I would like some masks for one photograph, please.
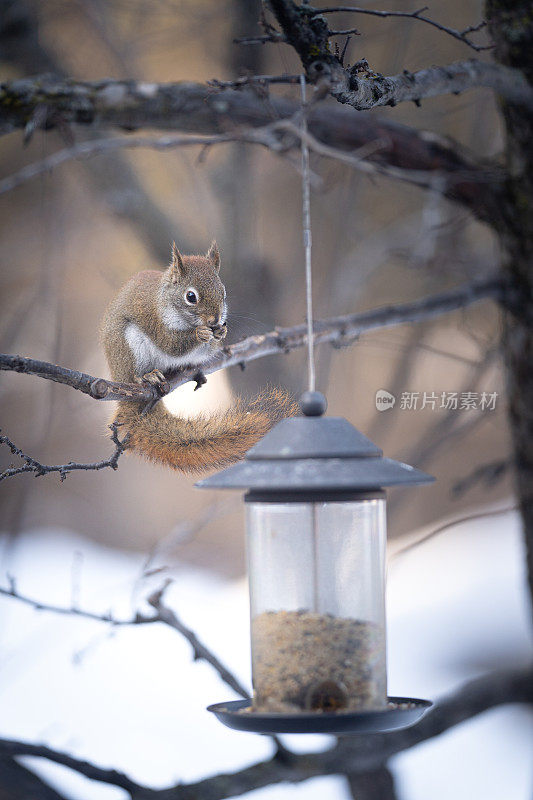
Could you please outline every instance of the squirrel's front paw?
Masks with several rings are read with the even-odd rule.
[[[200,326],[196,328],[196,337],[199,342],[206,343],[212,340],[213,336],[214,336],[213,332],[209,327],[205,326]]]
[[[155,388],[160,396],[164,396],[170,392],[170,385],[161,371],[156,369],[148,373],[147,373],[142,376],[142,382],[147,383]]]
[[[227,326],[224,322],[224,324],[218,325],[213,328],[212,331],[214,338],[218,340],[221,340],[225,338],[227,334]]]

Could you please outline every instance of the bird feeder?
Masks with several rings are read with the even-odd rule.
[[[246,454],[245,460],[197,483],[200,488],[246,489],[245,501],[250,594],[253,700],[221,703],[208,707],[228,727],[264,733],[313,732],[347,733],[391,730],[411,725],[425,713],[431,702],[410,698],[388,698],[387,689],[385,610],[386,486],[430,483],[434,478],[403,463],[383,457],[382,451],[344,418],[325,417],[326,400],[319,392],[306,392],[300,401],[303,416],[282,420]]]

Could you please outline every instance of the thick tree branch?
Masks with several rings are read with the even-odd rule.
[[[128,400],[144,402],[156,401],[159,397],[153,388],[144,384],[123,384],[95,377],[79,371],[66,368],[50,363],[16,355],[0,354],[0,370],[5,370],[34,375],[49,380],[67,385],[90,396],[94,399],[119,400]]]
[[[503,320],[502,340],[507,377],[507,391],[510,427],[513,439],[515,476],[523,523],[530,594],[533,602],[533,371],[531,367],[533,360],[533,188],[533,114],[516,104],[508,102],[501,105],[506,132],[506,161],[508,168],[507,197],[503,200],[501,213],[503,224],[499,231],[503,257],[501,271],[509,285],[513,287],[513,302]],[[533,19],[530,0],[486,0],[486,11],[490,24],[490,32],[495,44],[495,56],[502,63],[512,68],[521,70],[528,80],[533,84]]]
[[[443,66],[434,66],[412,73],[406,70],[395,76],[385,77],[379,74],[363,77],[347,72],[341,80],[332,74],[331,94],[341,103],[350,105],[359,110],[367,110],[379,106],[394,105],[406,101],[418,102],[422,99],[447,94],[458,94],[476,88],[484,87],[489,88],[510,101],[522,105],[529,110],[533,110],[533,89],[521,73],[498,64],[482,62],[472,59]],[[313,69],[316,75],[316,63]]]
[[[350,773],[346,775],[350,796],[355,800],[397,800],[397,795],[395,791],[393,776],[387,766],[384,765],[376,769],[365,773],[356,774]]]
[[[417,726],[401,731],[364,737],[345,737],[329,750],[317,753],[292,754],[257,763],[237,772],[213,776],[192,784],[180,784],[161,790],[153,790],[135,783],[124,775],[113,770],[107,770],[44,746],[4,739],[0,740],[0,758],[27,755],[39,756],[64,765],[94,780],[125,788],[133,798],[153,798],[157,800],[223,800],[281,782],[300,783],[314,777],[326,775],[350,775],[352,781],[358,776],[381,769],[388,759],[401,752],[441,734],[458,724],[487,710],[508,703],[533,703],[533,677],[531,669],[517,671],[508,671],[487,675],[470,682],[457,691],[438,702],[435,707]]]
[[[433,67],[414,73],[405,71],[399,75],[387,77],[369,70],[364,76],[360,76],[360,64],[345,70],[341,59],[331,51],[329,44],[330,31],[324,17],[309,7],[297,5],[293,0],[270,0],[270,6],[281,28],[286,40],[296,51],[310,81],[316,83],[320,81],[339,102],[352,106],[359,111],[385,105],[393,105],[408,100],[418,102],[423,98],[452,93],[456,94],[473,88],[488,87],[512,102],[533,110],[533,88],[520,71],[497,64],[469,60],[441,67]]]
[[[470,305],[486,298],[503,299],[503,285],[498,279],[491,278],[408,303],[382,307],[346,316],[314,321],[315,344],[331,343],[334,347],[343,347],[352,344],[363,334],[370,331],[426,320]],[[159,398],[151,386],[143,384],[121,384],[56,365],[16,355],[0,354],[0,370],[9,370],[33,375],[65,384],[98,400],[119,400],[153,402]],[[216,361],[203,369],[207,374],[236,365],[244,366],[247,362],[273,354],[287,353],[306,344],[306,324],[285,328],[277,328],[269,333],[251,336],[223,349]],[[173,388],[195,379],[196,370],[185,370],[168,378]]]
[[[0,739],[0,766],[3,758],[7,757],[27,755],[41,757],[69,768],[90,779],[123,788],[133,797],[138,796],[137,791],[145,789],[122,773],[113,769],[104,769],[85,761],[72,757],[67,754],[55,751],[43,745],[36,746]]]
[[[48,75],[35,79],[29,78],[0,84],[0,132],[7,132],[19,127],[30,128],[54,127],[60,122],[75,122],[79,124],[116,125],[131,130],[146,125],[168,129],[196,130],[175,123],[187,113],[188,100],[196,84],[161,84],[131,81],[76,82],[55,80]],[[529,109],[533,109],[533,89],[521,72],[499,64],[482,62],[473,59],[387,77],[369,70],[366,76],[359,74],[359,67],[346,71],[319,38],[314,46],[308,39],[308,28],[306,24],[300,36],[294,36],[291,41],[301,59],[310,80],[327,79],[333,96],[342,103],[351,105],[358,110],[367,110],[378,106],[391,105],[408,100],[415,101],[443,94],[457,93],[480,87],[491,88],[506,99]],[[284,6],[286,0],[275,0]],[[318,46],[326,48],[317,53]]]
[[[5,800],[67,800],[65,796],[56,791],[30,770],[18,763],[12,758],[0,758],[0,799]]]
[[[0,132],[7,132],[34,124],[37,116],[38,126],[48,128],[72,123],[99,128],[115,127],[130,130],[146,127],[204,135],[228,135],[241,128],[263,127],[277,120],[291,118],[299,108],[298,104],[279,97],[263,98],[251,89],[225,89],[217,92],[212,88],[190,83],[157,84],[129,81],[74,82],[45,76],[0,84]],[[447,197],[463,204],[481,219],[496,224],[500,218],[500,199],[504,190],[504,176],[492,167],[477,163],[459,147],[443,137],[419,131],[363,113],[356,116],[348,109],[324,107],[321,103],[309,110],[308,117],[309,134],[325,146],[350,153],[379,139],[387,145],[368,157],[369,162],[401,169],[407,180],[410,171],[437,174],[442,181],[442,191]]]

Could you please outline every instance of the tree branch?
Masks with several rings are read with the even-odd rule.
[[[393,777],[388,767],[384,765],[376,769],[365,773],[356,774],[350,773],[346,775],[350,796],[355,800],[397,800]]]
[[[119,150],[144,148],[162,151],[184,146],[201,146],[206,147],[215,144],[233,142],[240,139],[239,134],[228,134],[202,135],[201,136],[185,135],[153,137],[120,137],[100,138],[84,141],[55,152],[39,161],[30,164],[15,173],[0,180],[0,194],[5,193],[38,176],[48,172],[69,161],[107,154],[111,152],[115,153]]]
[[[38,611],[44,611],[62,615],[70,615],[106,623],[116,627],[162,623],[171,627],[187,640],[192,647],[194,660],[204,660],[212,666],[223,682],[237,694],[244,698],[249,698],[249,693],[232,673],[207,647],[192,630],[186,627],[177,616],[174,611],[163,603],[163,595],[170,584],[168,580],[163,587],[152,594],[148,599],[148,603],[155,609],[155,613],[148,616],[138,612],[130,618],[118,619],[110,613],[102,615],[81,609],[74,606],[68,607],[58,606],[41,602],[21,594],[17,589],[15,580],[12,576],[8,576],[9,588],[0,587],[0,596],[9,597],[30,606]]]
[[[36,800],[67,800],[65,796],[55,790],[29,769],[10,758],[4,758],[0,757],[0,797],[4,800]]]
[[[469,38],[469,34],[478,32],[487,26],[486,21],[482,21],[475,25],[471,25],[462,30],[458,30],[442,24],[422,14],[429,9],[426,6],[412,12],[392,11],[377,10],[351,6],[340,6],[325,8],[313,8],[308,5],[304,8],[300,6],[299,13],[308,19],[332,13],[353,13],[370,15],[382,18],[394,17],[418,20],[427,24],[449,35],[477,52],[492,49],[493,44],[483,45],[477,44]],[[233,41],[238,44],[245,44],[288,43],[288,37],[270,26],[268,31],[263,35],[241,37]],[[328,29],[324,31],[328,38],[336,35],[359,34],[356,28],[342,31],[336,31]]]
[[[44,76],[0,84],[0,132],[9,132],[32,123],[39,108],[38,126],[46,128],[73,123],[97,127],[115,127],[130,130],[146,127],[180,131],[191,134],[227,136],[240,128],[264,127],[276,120],[291,118],[301,108],[298,104],[279,97],[263,98],[253,89],[224,89],[220,91],[193,83],[153,84],[131,81],[74,82]],[[350,110],[316,105],[308,111],[308,133],[323,145],[349,153],[377,140],[385,141],[388,145],[368,157],[368,161],[380,165],[387,165],[404,171],[407,179],[409,171],[425,171],[443,178],[442,192],[449,198],[465,205],[479,218],[494,224],[500,220],[505,176],[491,167],[476,162],[459,147],[443,137],[419,131],[364,113],[354,116]],[[448,184],[446,176],[462,176]]]
[[[166,624],[178,631],[191,644],[195,660],[204,660],[212,666],[225,683],[243,698],[250,698],[250,693],[213,653],[201,642],[193,631],[185,626],[177,616],[174,611],[163,603],[163,597],[169,582],[167,582],[163,587],[155,592],[148,598],[148,602],[157,612],[157,620]]]
[[[311,10],[311,16],[335,13],[353,13],[376,16],[382,18],[394,17],[418,20],[436,28],[436,29],[449,35],[478,52],[489,49],[492,49],[493,45],[479,45],[468,38],[468,35],[479,31],[486,27],[486,21],[482,21],[476,25],[470,26],[461,31],[444,25],[423,15],[423,12],[428,10],[427,6],[411,12],[399,11],[389,11],[379,10],[350,6],[338,6]]]
[[[364,110],[387,105],[393,106],[401,102],[410,101],[418,102],[422,99],[447,94],[458,94],[476,88],[484,87],[489,88],[510,101],[523,106],[529,110],[533,110],[533,88],[519,71],[503,67],[499,64],[482,62],[473,59],[444,66],[434,66],[412,73],[405,70],[399,75],[387,77],[377,74],[362,78],[347,71],[345,79],[339,81],[336,77],[332,82],[331,93],[339,102],[353,106],[356,110]]]
[[[464,477],[456,481],[452,486],[450,492],[452,497],[456,499],[461,497],[475,487],[481,484],[486,489],[491,489],[500,481],[510,473],[513,467],[513,461],[509,458],[507,459],[498,459],[494,461],[480,465],[476,467]]]
[[[156,615],[146,616],[138,613],[133,617],[126,619],[117,619],[111,613],[105,614],[99,614],[81,609],[75,606],[67,607],[50,604],[35,600],[27,596],[20,593],[17,588],[15,579],[8,574],[9,588],[0,586],[0,596],[12,598],[17,600],[37,611],[45,611],[60,615],[75,616],[109,624],[116,627],[150,623],[160,621]]]
[[[16,355],[0,354],[0,370],[5,370],[34,375],[49,380],[67,385],[98,400],[127,400],[143,402],[153,402],[159,399],[159,395],[152,387],[145,384],[123,384],[92,376],[82,372],[66,368],[50,363]]]
[[[10,597],[30,606],[37,611],[45,611],[61,615],[72,615],[109,624],[116,627],[157,623],[165,624],[172,628],[187,640],[192,647],[194,661],[202,660],[209,664],[216,672],[224,683],[232,689],[235,693],[243,698],[249,698],[250,694],[237,678],[213,652],[201,641],[193,630],[184,625],[173,610],[163,602],[164,594],[172,581],[167,580],[161,588],[150,595],[147,600],[150,605],[154,608],[156,613],[149,616],[137,612],[132,618],[118,619],[110,613],[102,615],[81,609],[73,605],[69,607],[59,606],[40,602],[18,592],[14,576],[8,575],[9,588],[0,587],[0,596]],[[276,749],[276,757],[283,758],[289,757],[291,753],[276,736],[271,736],[272,741]]]
[[[138,795],[138,791],[146,791],[146,797],[149,791],[133,781],[119,771],[113,769],[107,770],[85,761],[51,749],[43,745],[32,745],[14,741],[0,739],[0,762],[5,757],[26,755],[40,757],[65,766],[85,776],[90,779],[123,788],[133,796],[144,796]]]
[[[300,58],[308,79],[313,83],[319,82],[340,102],[361,110],[387,105],[393,105],[406,100],[419,102],[422,98],[451,93],[457,94],[466,90],[482,86],[491,88],[512,102],[524,106],[530,110],[533,108],[533,89],[520,71],[497,64],[485,63],[471,60],[441,67],[434,67],[414,73],[405,72],[400,75],[385,77],[369,70],[366,77],[359,77],[360,64],[345,70],[340,57],[331,52],[329,44],[330,31],[324,17],[316,14],[314,9],[296,5],[293,0],[270,0],[270,6],[288,43],[294,48]]]
[[[69,473],[75,471],[99,471],[103,469],[110,468],[114,470],[118,469],[118,460],[127,448],[129,436],[127,434],[123,440],[118,439],[118,426],[115,422],[109,426],[112,432],[110,437],[115,446],[113,454],[107,459],[96,462],[85,463],[71,462],[61,465],[45,465],[26,454],[12,442],[8,436],[0,434],[0,445],[7,445],[12,453],[24,461],[24,465],[17,467],[9,467],[0,473],[0,482],[7,478],[26,473],[32,473],[37,477],[52,473],[59,473],[61,482],[65,480]]]
[[[499,279],[490,278],[432,296],[402,304],[392,305],[340,317],[314,321],[313,326],[315,344],[329,343],[336,347],[343,347],[352,344],[364,333],[408,323],[419,322],[466,307],[481,300],[489,298],[501,300],[503,296],[503,285]],[[144,384],[121,384],[56,365],[16,355],[0,354],[0,370],[9,370],[33,375],[65,384],[98,400],[117,400],[153,402],[160,398],[152,387]],[[270,355],[289,352],[306,345],[307,326],[303,324],[291,327],[277,329],[265,334],[250,336],[232,345],[223,348],[216,361],[204,368],[206,374],[237,365],[244,366],[247,362]],[[192,369],[169,375],[169,383],[174,388],[194,379],[197,370]]]
[[[283,758],[275,757],[230,774],[215,775],[192,784],[180,784],[161,790],[153,790],[135,783],[124,775],[113,770],[106,770],[45,746],[4,739],[0,739],[0,758],[26,755],[39,756],[64,765],[92,779],[124,788],[135,798],[152,798],[156,800],[223,800],[281,782],[300,783],[317,776],[330,775],[350,775],[351,779],[381,769],[388,759],[397,754],[443,733],[456,725],[489,709],[508,703],[533,703],[533,677],[531,669],[516,671],[505,671],[484,676],[467,683],[457,691],[439,701],[431,712],[416,726],[401,731],[364,737],[348,737],[338,740],[337,745],[326,751],[317,753],[291,754]]]
[[[36,177],[74,159],[91,157],[123,149],[149,148],[159,150],[165,150],[177,147],[201,145],[205,148],[222,143],[235,142],[259,144],[286,158],[296,170],[300,172],[300,163],[287,158],[288,152],[305,140],[310,150],[322,157],[334,159],[368,174],[382,174],[420,186],[431,189],[439,194],[446,193],[453,194],[456,186],[464,185],[467,181],[492,183],[498,176],[497,170],[487,171],[482,174],[475,170],[460,171],[456,170],[445,175],[438,175],[431,171],[404,169],[371,160],[373,154],[390,149],[390,140],[376,139],[349,153],[322,143],[306,132],[292,119],[277,121],[259,128],[236,129],[233,133],[196,136],[182,135],[155,137],[116,137],[96,139],[83,142],[56,152],[37,162],[32,163],[0,181],[0,194],[7,192]]]

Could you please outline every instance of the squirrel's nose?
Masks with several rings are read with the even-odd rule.
[[[220,316],[218,315],[216,316],[210,316],[207,320],[207,325],[210,326],[214,326],[218,325],[220,320]]]

